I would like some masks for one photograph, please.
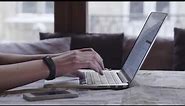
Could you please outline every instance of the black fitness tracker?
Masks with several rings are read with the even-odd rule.
[[[50,56],[46,56],[42,58],[43,62],[45,63],[48,68],[50,72],[48,78],[45,79],[47,80],[51,80],[55,79],[56,75],[56,67],[54,62]]]

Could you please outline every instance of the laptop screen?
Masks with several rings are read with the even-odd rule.
[[[136,73],[140,68],[146,57],[150,49],[156,38],[156,36],[163,22],[167,15],[166,13],[156,12],[152,12],[148,17],[139,35],[136,40],[134,45],[127,58],[122,68],[122,71],[130,81],[129,82],[133,79]]]

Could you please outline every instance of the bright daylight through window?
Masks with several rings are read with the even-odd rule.
[[[38,41],[39,39],[39,32],[53,32],[54,30],[54,2],[48,1],[49,2],[39,1],[41,2],[35,1],[28,1],[20,2],[22,1],[16,2],[17,1],[11,2],[0,2],[0,38],[1,42],[27,42]]]
[[[160,11],[168,13],[168,16],[161,28],[158,34],[158,38],[159,37],[170,39],[173,39],[173,33],[174,35],[173,28],[176,27],[185,27],[185,24],[183,20],[185,20],[185,11],[183,11],[185,8],[185,2],[176,2],[168,1],[164,2],[160,1],[152,1],[148,2],[146,1],[132,2],[126,1],[124,2],[88,2],[88,32],[105,33],[119,33],[123,32],[128,36],[132,37],[136,37],[139,33],[146,19],[150,12]]]

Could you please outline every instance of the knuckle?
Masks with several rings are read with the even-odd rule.
[[[89,49],[92,51],[94,51],[94,49],[92,48]]]
[[[94,65],[96,63],[96,59],[93,59],[92,62]]]
[[[73,55],[78,55],[79,52],[76,50],[73,52]]]
[[[95,52],[91,52],[93,53],[91,54],[93,58],[96,58],[96,53]]]
[[[96,55],[93,54],[91,58],[93,62],[95,59],[96,61]]]

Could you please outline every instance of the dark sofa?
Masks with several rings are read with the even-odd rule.
[[[105,66],[112,69],[120,69],[126,58],[136,39],[137,38],[130,38],[122,33],[118,34],[101,34],[93,33],[95,34],[90,33],[82,34],[73,34],[53,33],[40,33],[40,36],[41,40],[48,39],[56,38],[71,37],[71,43],[70,48],[71,50],[86,47],[91,47],[97,51],[103,58],[105,61]],[[173,70],[173,57],[174,53],[173,51],[174,45],[174,41],[169,39],[167,39],[157,38],[146,59],[141,68],[141,69],[150,70]]]
[[[141,68],[141,69],[148,70],[173,70],[173,40],[160,38],[157,38],[152,47]],[[131,39],[125,38],[124,43],[123,50],[125,54],[125,58],[126,60],[126,56],[130,53],[129,52],[133,45],[135,40],[137,39],[133,38],[129,38]]]
[[[46,54],[63,52],[65,51],[86,47],[90,47],[97,51],[103,58],[105,63],[105,67],[115,69],[120,69],[126,58],[135,40],[135,38],[128,38],[128,36],[123,34],[124,33],[116,34],[86,34],[88,33],[82,34],[76,34],[54,33],[40,33],[40,39],[41,41],[29,43],[18,43],[0,44],[0,52],[5,53],[29,54],[31,55],[36,54],[40,54],[44,53]],[[178,28],[174,28],[174,40],[168,39],[157,38],[147,57],[142,66],[141,69],[148,70],[185,70],[185,29]]]

